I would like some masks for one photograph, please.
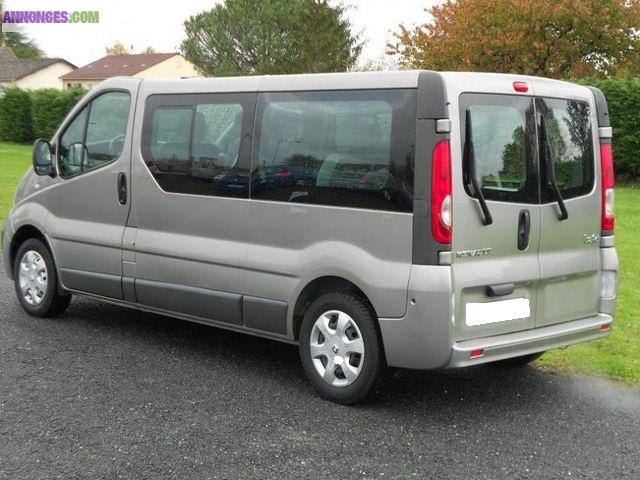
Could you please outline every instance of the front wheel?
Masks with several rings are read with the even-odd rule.
[[[346,293],[329,293],[315,300],[306,311],[302,322],[300,334],[300,355],[305,374],[318,393],[324,398],[342,404],[352,404],[363,400],[372,390],[384,368],[384,361],[380,338],[376,326],[376,319],[367,303],[357,296]]]
[[[52,257],[47,247],[39,239],[29,239],[20,246],[17,253],[14,266],[14,278],[16,294],[23,308],[28,314],[38,317],[48,317],[58,315],[66,309],[70,302],[71,296],[58,294],[58,282]]]

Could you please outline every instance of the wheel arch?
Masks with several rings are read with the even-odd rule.
[[[37,239],[43,242],[44,244],[49,250],[53,257],[53,252],[50,243],[42,231],[36,227],[30,224],[26,224],[18,228],[11,238],[11,242],[9,248],[9,256],[10,262],[9,275],[12,280],[14,280],[13,266],[15,265],[16,256],[19,248],[24,242],[30,239]],[[55,263],[55,257],[54,259],[54,265]]]
[[[337,275],[326,275],[316,278],[308,282],[300,292],[297,297],[293,311],[292,330],[294,340],[298,341],[303,317],[306,310],[314,300],[325,294],[333,292],[348,292],[353,294],[365,301],[377,319],[378,316],[372,302],[362,289],[352,281]],[[376,327],[379,328],[379,326],[376,321]]]

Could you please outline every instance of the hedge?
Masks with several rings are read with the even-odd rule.
[[[3,88],[0,104],[0,138],[7,141],[19,143],[28,142],[33,140],[33,135],[30,97],[28,93],[16,87]]]
[[[80,87],[64,90],[48,89],[34,90],[30,92],[33,135],[36,138],[41,138],[50,139],[68,113],[84,95],[86,91]]]
[[[623,179],[638,179],[640,175],[640,78],[629,78],[624,78],[588,81],[581,82],[600,88],[606,97],[609,109],[614,138],[613,137],[614,157],[616,172]]]
[[[65,90],[43,89],[26,91],[15,87],[4,87],[0,93],[0,139],[11,142],[22,143],[32,142],[36,138],[50,139],[53,135],[68,113],[85,94],[86,90],[79,88],[74,88]]]

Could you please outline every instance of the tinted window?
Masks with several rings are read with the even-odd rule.
[[[263,94],[261,98],[259,136],[252,181],[252,197],[258,199],[401,211],[412,211],[413,175],[413,154],[415,133],[416,103],[415,90],[383,90],[378,91],[310,92]]]
[[[123,149],[129,111],[130,98],[128,93],[120,92],[112,92],[100,96],[93,100],[90,108],[86,136],[86,163],[85,168],[90,169],[98,167],[105,163],[108,163],[119,157]]]
[[[142,149],[145,161],[150,171],[162,189],[168,192],[203,195],[248,197],[248,172],[249,132],[252,122],[252,115],[255,95],[221,94],[217,95],[153,95],[147,102]],[[246,145],[245,161],[241,161],[241,148]]]
[[[544,124],[555,172],[556,181],[563,198],[570,198],[589,193],[593,187],[594,177],[594,157],[590,106],[585,102],[554,99],[538,99],[538,108],[540,115],[544,117]],[[551,161],[547,158],[542,167],[542,176],[544,180],[543,201],[547,202],[554,201],[555,197],[551,192],[551,172],[546,162]]]
[[[60,167],[62,176],[67,177],[100,167],[113,161],[119,157],[123,149],[129,113],[130,97],[127,92],[108,92],[93,99],[74,119],[67,128],[61,138],[60,145]]]
[[[535,156],[535,119],[533,102],[530,97],[519,97],[504,95],[466,95],[461,97],[461,129],[463,142],[465,190],[473,196],[471,177],[474,165],[476,181],[486,199],[522,203],[538,203],[537,170]],[[467,132],[467,124],[471,124],[471,131]],[[471,146],[466,144],[471,141]]]

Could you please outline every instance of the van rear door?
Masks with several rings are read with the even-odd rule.
[[[541,225],[537,160],[535,102],[532,92],[518,93],[514,91],[512,79],[481,75],[470,78],[459,74],[447,78],[447,92],[452,105],[458,100],[458,108],[450,112],[453,124],[460,126],[452,130],[452,158],[462,160],[452,162],[454,187],[452,259],[454,283],[455,340],[458,341],[535,328],[540,270],[538,253]],[[465,93],[471,83],[475,91],[495,93]]]
[[[585,87],[542,79],[533,79],[536,96],[537,123],[539,134],[541,199],[540,259],[541,279],[538,295],[538,310],[536,326],[540,327],[595,315],[598,311],[600,259],[600,210],[601,206],[600,189],[596,180],[600,178],[600,156],[598,146],[597,113],[592,91]],[[560,203],[564,204],[565,216],[562,211]]]

